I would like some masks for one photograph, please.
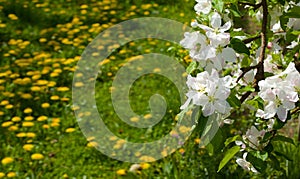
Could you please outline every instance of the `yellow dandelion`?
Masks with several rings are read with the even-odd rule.
[[[37,119],[37,121],[41,121],[39,122],[47,120],[49,118],[46,116],[39,116]]]
[[[8,100],[5,100],[1,101],[0,105],[3,106],[10,104],[9,103],[9,101]]]
[[[152,118],[152,115],[151,114],[148,114],[144,115],[145,120],[146,119],[148,119]]]
[[[142,161],[148,162],[152,162],[155,161],[155,158],[154,158],[150,156],[141,156],[140,159]]]
[[[53,122],[49,125],[52,127],[57,127],[61,125],[57,122]]]
[[[28,93],[25,93],[21,95],[21,98],[26,99],[31,99],[32,97],[32,95]]]
[[[180,126],[179,129],[180,133],[186,133],[190,131],[190,128],[185,126]]]
[[[36,154],[32,154],[31,157],[32,160],[41,160],[45,157],[43,155],[39,153],[34,153]]]
[[[98,143],[93,141],[94,142],[89,142],[87,143],[87,147],[95,147],[99,144]]]
[[[197,138],[193,141],[197,144],[200,144],[201,140],[200,138]]]
[[[48,84],[49,82],[46,80],[39,80],[35,83],[38,85],[43,86]]]
[[[110,136],[109,140],[114,141],[118,139],[116,136]]]
[[[34,123],[32,122],[23,122],[22,125],[24,127],[30,127],[34,126]]]
[[[82,9],[87,9],[88,7],[88,5],[84,4],[79,7]]]
[[[179,153],[184,154],[185,151],[182,147],[180,150],[179,148]]]
[[[62,100],[60,101],[64,101],[65,102],[70,100],[70,98],[64,97],[60,99]]]
[[[32,132],[28,132],[26,135],[27,137],[32,138],[36,137],[36,134]]]
[[[41,77],[41,75],[37,74],[38,75],[33,75],[32,77],[32,81],[33,79],[34,81],[40,79]]]
[[[14,14],[9,14],[8,17],[9,19],[14,20],[18,20],[18,17]]]
[[[169,154],[168,153],[167,150],[163,150],[161,153],[162,156],[165,157]]]
[[[41,106],[43,108],[49,108],[50,106],[50,104],[48,103],[42,103]]]
[[[15,131],[19,129],[18,126],[11,126],[7,129],[10,131]]]
[[[0,111],[0,116],[3,116],[4,114],[4,112],[2,111]]]
[[[56,83],[55,81],[51,81],[46,85],[49,87],[53,87],[57,84]]]
[[[11,157],[6,157],[2,159],[1,162],[3,165],[6,165],[11,163],[15,160]]]
[[[26,133],[22,132],[15,135],[20,138],[25,137],[26,137]]]
[[[25,108],[23,112],[26,114],[31,113],[32,113],[32,109],[30,108],[26,108],[26,110]]]
[[[118,171],[117,169],[117,173],[116,171],[117,175],[123,176],[124,175],[126,175],[126,170],[124,169],[119,169]]]
[[[7,177],[10,178],[16,177],[16,173],[14,172],[9,172],[8,174],[7,172]]]
[[[138,122],[139,121],[139,117],[133,117],[129,119],[131,120],[130,121],[134,122]]]
[[[25,144],[24,146],[23,144],[23,149],[27,151],[31,151],[34,147],[34,145],[32,144]]]
[[[56,95],[52,96],[49,98],[52,100],[59,100],[60,97]]]
[[[50,127],[48,124],[44,124],[42,127],[42,128],[47,129],[51,128]]]
[[[14,123],[10,121],[5,121],[7,122],[3,122],[1,126],[4,127],[8,127],[12,125]]]
[[[0,173],[0,178],[1,178],[5,177],[5,173],[1,172]]]
[[[22,121],[21,120],[21,118],[17,116],[14,116],[11,120],[11,121],[16,122]]]
[[[30,91],[37,92],[42,90],[42,88],[38,86],[34,86],[30,88],[32,90]]]
[[[65,132],[70,133],[74,132],[75,130],[75,128],[67,128],[65,131]]]
[[[57,91],[64,92],[71,90],[67,87],[57,87]]]
[[[15,106],[11,105],[13,104],[9,104],[5,106],[5,109],[11,109]]]
[[[81,87],[85,85],[81,82],[77,82],[73,85],[76,87]]]
[[[140,164],[141,168],[144,169],[148,169],[150,166],[150,164],[148,163],[144,163]]]
[[[47,41],[47,39],[45,38],[40,38],[39,41],[41,43],[43,43]]]
[[[161,69],[160,68],[156,68],[152,71],[155,73],[157,73],[161,72]]]
[[[30,121],[34,120],[34,117],[32,116],[28,116],[24,117],[25,122],[26,121]]]

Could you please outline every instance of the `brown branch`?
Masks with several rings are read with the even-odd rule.
[[[254,11],[255,10],[261,7],[262,6],[262,2],[258,4],[254,4],[247,2],[239,2],[239,4],[246,6],[247,5],[253,7]]]
[[[237,83],[243,78],[246,73],[253,69],[255,69],[259,66],[256,65],[254,66],[245,67],[241,68],[242,72],[242,74],[237,78],[236,83]]]
[[[254,87],[256,91],[259,91],[259,87],[258,85],[259,81],[263,80],[265,79],[264,74],[264,64],[265,56],[268,40],[267,33],[268,15],[268,7],[267,0],[262,0],[261,4],[263,8],[263,17],[261,33],[261,49],[257,66],[257,72],[255,76],[254,84],[253,88]],[[252,92],[247,92],[242,96],[240,100],[242,104],[245,100],[246,100],[251,93]]]
[[[259,35],[257,36],[243,40],[244,43],[247,44],[251,42],[260,38],[261,38],[261,35]]]

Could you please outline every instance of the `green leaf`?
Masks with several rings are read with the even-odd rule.
[[[274,125],[273,124],[273,129],[278,130],[282,128],[285,124],[285,122],[280,121],[282,120],[276,119]]]
[[[254,88],[250,86],[246,86],[242,88],[239,90],[239,91],[243,93],[244,92],[255,92],[255,88]]]
[[[260,173],[263,173],[265,170],[267,166],[267,163],[262,160],[263,159],[257,158],[255,155],[254,157],[255,153],[253,155],[253,152],[249,152],[246,158],[246,160],[250,162]]]
[[[238,152],[239,152],[240,148],[239,146],[235,146],[231,148],[226,152],[226,153],[224,157],[220,163],[218,169],[217,173],[218,172],[233,158]]]
[[[240,101],[235,95],[236,94],[231,93],[227,99],[227,101],[230,105],[231,107],[238,108],[241,106],[241,102]]]
[[[197,63],[196,61],[192,61],[189,65],[186,70],[187,73],[190,74],[196,69],[197,69],[198,64]]]
[[[258,151],[251,153],[257,158],[261,159],[262,161],[266,161],[268,157],[268,153],[263,151]]]
[[[280,163],[276,157],[277,156],[275,156],[271,154],[269,157],[271,161],[270,163],[273,168],[277,170],[281,169],[280,168]]]
[[[276,151],[274,152],[277,156],[281,156],[285,158],[286,160],[293,161],[293,158],[292,157],[288,155],[283,153],[283,152]]]
[[[220,13],[222,13],[224,5],[224,4],[223,0],[215,0],[213,1],[215,9]]]
[[[231,47],[238,53],[243,53],[249,55],[250,55],[250,52],[246,45],[245,46],[244,42],[239,39],[235,38],[232,38],[229,45]]]
[[[245,56],[242,60],[241,65],[242,67],[246,67],[250,66],[252,62],[251,58],[250,58],[247,56]]]
[[[294,6],[293,8],[289,9],[287,13],[284,14],[285,17],[290,18],[300,18],[300,12],[299,14],[300,10],[300,6]]]
[[[272,140],[274,141],[278,141],[287,142],[294,145],[296,144],[294,142],[293,139],[280,135],[276,135]]]
[[[225,142],[224,143],[226,148],[230,143],[237,141],[235,140],[241,140],[241,136],[240,135],[236,135],[236,136],[228,138],[227,138]]]

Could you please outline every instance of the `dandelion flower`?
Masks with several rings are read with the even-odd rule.
[[[26,108],[26,110],[25,108],[23,112],[26,114],[31,113],[32,113],[32,109],[30,108]]]
[[[34,153],[36,154],[32,154],[31,157],[32,160],[41,160],[45,157],[43,155],[39,153]]]
[[[30,144],[25,144],[23,147],[23,149],[27,151],[31,151],[34,147],[34,145]]]
[[[75,128],[67,128],[65,132],[70,133],[74,132],[75,130]]]
[[[119,169],[116,173],[118,174],[116,175],[124,176],[122,175],[126,175],[126,170],[124,169]]]
[[[7,177],[10,178],[16,177],[16,173],[14,172],[9,172],[8,174],[7,172]]]
[[[42,103],[41,106],[43,108],[49,108],[50,106],[50,104],[48,103]]]
[[[10,157],[6,157],[2,159],[1,162],[4,166],[5,165],[12,163],[14,160],[14,159]]]

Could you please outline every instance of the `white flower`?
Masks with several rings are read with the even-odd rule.
[[[199,24],[199,27],[206,31],[206,34],[210,41],[211,41],[211,45],[215,46],[213,47],[224,46],[228,44],[230,39],[230,35],[229,33],[225,33],[225,31],[229,30],[231,26],[231,22],[230,21],[226,22],[223,26],[221,26],[222,22],[222,19],[220,15],[216,12],[212,14],[210,25],[211,23],[212,28],[201,24]]]
[[[260,141],[264,136],[266,131],[265,130],[259,131],[255,128],[257,127],[252,126],[251,128],[247,130],[246,135],[243,136],[244,141],[247,142],[248,142],[249,146],[254,149],[260,149],[260,148],[265,146],[267,144],[261,144]]]
[[[227,79],[231,77],[219,78],[218,72],[213,69],[211,75],[206,71],[198,74],[196,77],[188,76],[187,85],[189,87],[189,91],[186,95],[188,98],[185,104],[180,109],[185,109],[191,102],[195,105],[202,106],[203,116],[209,116],[216,112],[223,114],[227,114],[230,110],[230,105],[226,100],[230,94],[229,79]]]
[[[266,103],[264,110],[258,110],[256,116],[266,119],[269,119],[273,117],[277,114],[278,118],[283,122],[286,120],[288,111],[295,108],[295,104],[299,99],[297,91],[300,89],[300,74],[296,69],[294,63],[290,63],[286,70],[279,74],[271,77],[266,78],[258,83],[260,90],[258,94]]]
[[[206,48],[206,37],[202,34],[198,32],[187,32],[184,34],[185,38],[184,39],[180,41],[180,43],[184,48],[188,49],[190,54],[191,58],[196,59],[200,56],[202,51]],[[208,56],[209,56],[209,53],[205,55]]]
[[[287,24],[287,27],[292,28],[294,30],[300,30],[300,19],[298,18],[290,18]]]
[[[246,160],[247,154],[248,153],[244,153],[243,156],[243,158],[239,158],[236,160],[237,164],[243,168],[244,169],[248,171],[253,171],[251,172],[257,173],[258,171],[254,168],[252,164]]]
[[[198,14],[202,13],[204,14],[208,14],[211,10],[212,5],[211,0],[196,0],[197,3],[194,8],[197,13]]]

